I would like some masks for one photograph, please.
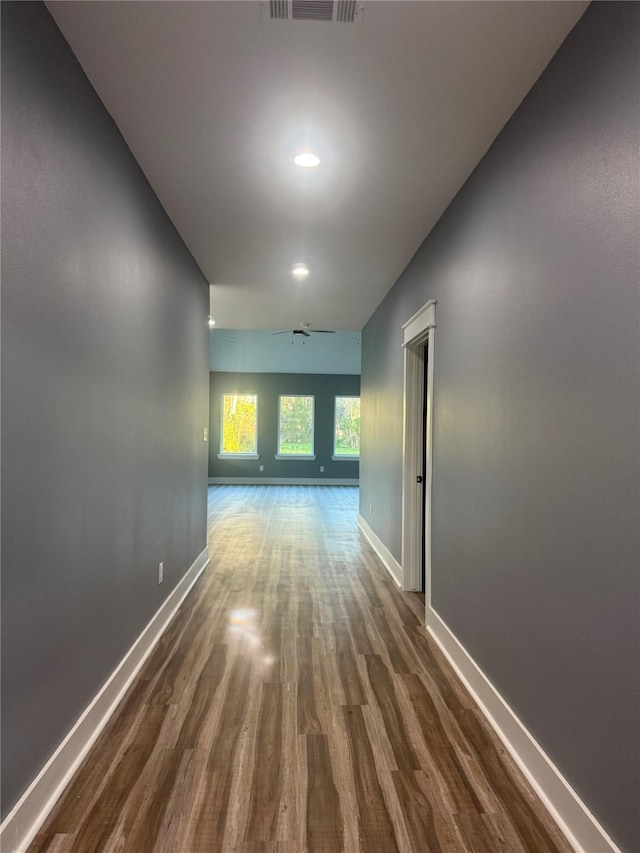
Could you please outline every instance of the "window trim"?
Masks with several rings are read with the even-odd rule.
[[[256,453],[255,454],[249,453],[220,452],[216,455],[218,459],[250,459],[255,460],[260,459],[260,454]]]
[[[316,455],[305,455],[283,454],[285,455],[276,454],[274,458],[279,461],[311,461],[316,460]]]
[[[220,430],[219,451],[217,455],[218,459],[259,459],[258,446],[259,424],[258,401],[258,393],[253,393],[235,392],[223,391],[221,395]],[[223,450],[224,432],[224,398],[227,396],[255,397],[255,452],[231,452]]]
[[[348,399],[348,398],[361,400],[361,395],[351,394],[338,394],[334,396],[334,408],[333,431],[333,453],[331,457],[333,461],[358,461],[360,458],[360,448],[357,454],[338,454],[336,445],[337,439],[337,398]]]
[[[311,394],[278,394],[278,417],[277,450],[275,459],[281,461],[312,461],[316,459],[315,450],[315,395]],[[283,397],[288,398],[298,397],[305,398],[310,398],[312,402],[311,411],[311,452],[308,454],[287,454],[281,452],[281,401]]]

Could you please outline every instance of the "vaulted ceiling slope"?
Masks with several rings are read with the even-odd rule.
[[[585,2],[414,2],[369,0],[355,23],[269,20],[270,3],[251,2],[51,2],[47,5],[211,286],[211,305],[218,327],[282,329],[307,321],[317,328],[361,329],[587,6]],[[322,163],[312,171],[293,165],[294,154],[305,144],[317,151]],[[306,262],[311,273],[299,282],[289,272],[295,262]]]

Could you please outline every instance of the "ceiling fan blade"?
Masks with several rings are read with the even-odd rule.
[[[335,330],[317,330],[313,329],[299,328],[301,329],[285,330],[272,333],[271,332],[272,336],[284,334],[301,335],[308,337],[312,334],[316,333],[335,334]]]

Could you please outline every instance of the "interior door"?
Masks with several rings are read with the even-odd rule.
[[[427,505],[427,496],[426,492],[428,457],[427,439],[428,395],[428,345],[423,346],[424,372],[423,407],[421,422],[422,421],[422,460],[421,481],[422,485],[421,540],[421,575],[420,590],[424,592],[426,589],[426,560],[425,556],[426,534],[426,523],[425,512]]]

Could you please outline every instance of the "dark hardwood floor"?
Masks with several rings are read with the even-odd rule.
[[[184,603],[116,713],[28,851],[35,853],[97,853],[101,851],[199,853],[228,850],[249,853],[355,852],[542,853],[571,850],[422,626],[420,597],[400,593],[357,528],[357,489],[342,487],[245,487],[211,487],[209,502],[210,565]]]

